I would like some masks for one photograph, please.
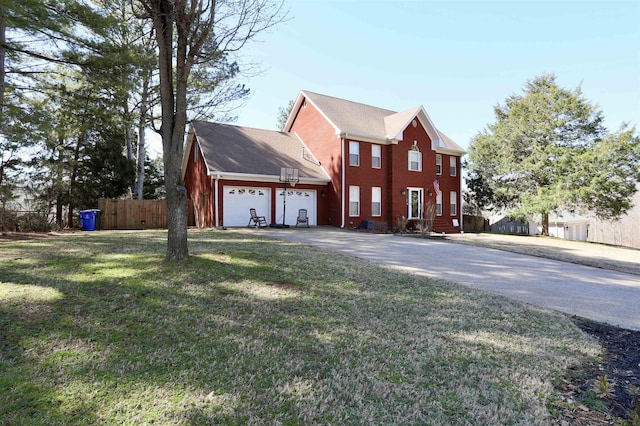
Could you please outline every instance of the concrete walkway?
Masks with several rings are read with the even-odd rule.
[[[453,243],[445,240],[402,237],[389,234],[375,234],[347,231],[329,227],[320,227],[307,229],[262,229],[265,235],[278,239],[316,246],[383,264],[408,272],[453,281],[463,285],[484,290],[543,307],[630,329],[640,330],[640,276],[485,248]]]

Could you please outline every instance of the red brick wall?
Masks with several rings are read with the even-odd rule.
[[[341,226],[341,205],[340,201],[341,189],[341,139],[336,134],[336,130],[310,102],[306,102],[298,111],[290,131],[297,134],[311,151],[331,178],[331,182],[327,187],[326,206],[322,213],[318,211],[318,223]]]
[[[372,143],[359,141],[360,166],[349,166],[349,140],[345,142],[346,180],[346,203],[345,226],[360,226],[365,219],[383,223],[392,228],[396,226],[398,218],[408,214],[407,198],[409,193],[402,194],[408,187],[423,188],[425,205],[431,199],[435,204],[436,198],[433,183],[437,176],[440,180],[440,187],[442,192],[443,218],[451,219],[449,207],[449,191],[456,191],[458,202],[458,218],[460,213],[460,170],[459,157],[456,161],[457,171],[455,178],[449,175],[449,155],[443,155],[442,175],[436,175],[436,154],[431,147],[431,139],[418,119],[417,126],[410,124],[403,133],[403,140],[394,145],[381,145],[382,169],[371,168],[371,149]],[[360,186],[360,217],[348,217],[348,189],[350,185]],[[382,187],[382,216],[374,217],[371,213],[371,187]],[[408,165],[408,153],[415,142],[422,155],[422,171],[410,171]],[[430,190],[433,196],[427,195]]]
[[[381,169],[371,168],[371,149],[372,143],[354,140],[359,143],[360,153],[360,166],[349,166],[349,139],[344,141],[345,157],[345,216],[341,217],[341,168],[342,142],[333,127],[310,102],[298,110],[290,132],[296,132],[321,163],[331,178],[326,200],[326,216],[324,221],[319,210],[318,222],[338,226],[344,221],[345,226],[360,226],[364,220],[372,220],[385,223],[388,227],[394,227],[398,218],[407,215],[407,194],[401,194],[401,190],[410,187],[424,188],[425,202],[436,200],[433,182],[439,177],[442,194],[443,218],[451,222],[449,193],[456,190],[458,213],[456,217],[460,216],[461,203],[460,184],[460,160],[456,160],[457,172],[455,177],[451,177],[449,171],[449,155],[442,154],[442,175],[436,175],[436,153],[431,148],[431,141],[420,121],[416,119],[417,127],[410,124],[403,133],[403,140],[395,145],[381,145]],[[349,217],[349,185],[356,185],[360,187],[360,215],[356,217]],[[408,167],[408,153],[415,141],[422,155],[422,172],[410,171]],[[372,187],[380,187],[382,194],[382,216],[372,217],[371,192]],[[430,190],[433,196],[427,195]]]
[[[184,179],[184,183],[187,190],[187,195],[194,205],[194,215],[200,215],[196,219],[196,224],[200,223],[207,227],[215,227],[214,203],[214,189],[212,177],[207,176],[207,170],[201,152],[198,151],[197,162],[194,162],[194,149],[199,149],[195,140],[189,152],[189,157]]]
[[[346,165],[345,172],[346,179],[345,184],[345,203],[346,208],[345,215],[345,227],[352,227],[361,226],[363,220],[373,220],[377,222],[388,222],[390,218],[388,207],[390,192],[389,188],[390,178],[389,169],[390,149],[390,145],[375,144],[381,146],[381,168],[372,168],[372,149],[373,143],[360,141],[348,138],[345,142],[345,161]],[[349,216],[349,185],[360,186],[360,214],[357,218]],[[380,187],[382,195],[382,216],[372,216],[372,187]],[[360,162],[359,166],[349,166],[350,146],[351,141],[359,143]]]

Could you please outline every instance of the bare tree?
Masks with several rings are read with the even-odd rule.
[[[147,18],[153,22],[158,48],[161,107],[161,123],[160,133],[163,145],[166,193],[168,210],[168,240],[166,257],[169,261],[188,258],[187,231],[187,193],[182,181],[181,166],[183,154],[183,145],[187,121],[189,78],[193,68],[199,66],[213,66],[241,48],[258,34],[283,20],[282,2],[265,0],[139,0]]]

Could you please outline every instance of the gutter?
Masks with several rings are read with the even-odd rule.
[[[362,141],[366,142],[379,143],[387,145],[393,145],[398,144],[398,138],[387,137],[383,138],[376,136],[372,135],[362,134],[351,132],[337,132],[336,135],[342,139],[352,139],[356,141]]]
[[[275,175],[252,174],[233,172],[224,172],[216,171],[214,172],[208,172],[208,176],[213,176],[219,178],[225,178],[242,181],[271,182],[269,183],[279,182],[279,176]],[[328,178],[319,178],[301,177],[299,183],[302,184],[309,184],[320,185],[329,183],[331,180]]]

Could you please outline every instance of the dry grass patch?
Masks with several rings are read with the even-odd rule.
[[[165,232],[82,234],[29,242],[5,243],[0,254],[0,292],[15,294],[11,302],[0,301],[0,422],[11,424],[422,424],[556,424],[554,380],[599,354],[600,347],[561,315],[440,281],[397,272],[365,262],[298,245],[230,232],[197,232],[190,235],[191,258],[187,262],[163,263]],[[23,306],[47,306],[47,318],[25,318]],[[23,268],[24,263],[43,265],[39,268]]]

